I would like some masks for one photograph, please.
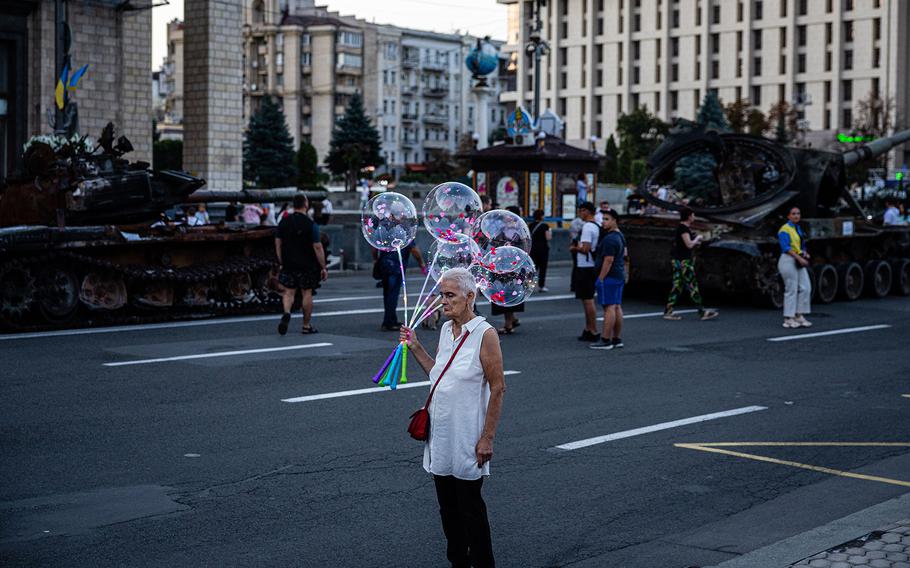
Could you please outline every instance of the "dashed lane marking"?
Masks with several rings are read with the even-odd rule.
[[[285,399],[281,402],[293,403],[308,402],[312,401],[374,393],[387,392],[391,390],[387,387],[373,387],[367,388],[342,391],[303,396]],[[411,382],[397,385],[397,390],[426,386],[430,384],[430,381],[421,381],[413,383]],[[520,374],[520,371],[512,370],[507,370],[503,372],[505,376]]]
[[[657,312],[652,312],[632,314],[624,314],[623,319],[633,319],[653,317],[663,316],[665,311],[659,311]],[[673,310],[676,315],[682,314],[696,313],[699,311],[696,309],[686,309],[682,310]],[[603,321],[603,316],[597,318],[599,321]]]
[[[251,349],[187,355],[138,360],[115,362],[104,363],[103,366],[110,367],[114,367],[157,363],[223,357],[275,352],[306,349],[332,346],[332,343],[324,342],[317,343],[269,348]]]
[[[760,411],[768,409],[763,406],[749,406],[730,410],[702,415],[619,432],[572,442],[556,446],[556,449],[565,450],[575,450],[607,442],[636,436],[687,425]]]
[[[714,442],[710,443],[680,443],[674,444],[675,447],[733,456],[768,463],[792,467],[849,478],[878,482],[905,487],[910,487],[910,481],[906,481],[852,472],[787,460],[783,460],[766,456],[722,449],[724,447],[879,447],[910,447],[910,442]]]
[[[826,336],[864,332],[890,328],[892,326],[884,323],[875,325],[847,328],[818,332],[767,338],[767,341],[774,342],[790,341],[795,340],[807,339]]]

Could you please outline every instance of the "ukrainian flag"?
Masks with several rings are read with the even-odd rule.
[[[56,86],[55,93],[55,99],[58,109],[63,109],[65,101],[65,86],[68,80],[68,76],[69,72],[68,65],[65,65]]]

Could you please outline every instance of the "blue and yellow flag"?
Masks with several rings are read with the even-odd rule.
[[[69,72],[68,65],[65,65],[55,88],[55,99],[58,109],[63,109],[65,102],[65,86],[67,82]]]
[[[69,90],[74,92],[76,90],[78,82],[79,82],[86,71],[89,65],[85,64],[77,71],[70,77],[68,85]]]

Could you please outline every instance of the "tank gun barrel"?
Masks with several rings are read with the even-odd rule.
[[[876,140],[869,143],[842,154],[845,166],[851,166],[859,162],[880,156],[895,147],[906,142],[910,141],[910,129],[892,134],[894,135]]]
[[[292,201],[296,194],[303,193],[309,199],[324,199],[328,192],[324,190],[300,190],[294,186],[286,188],[232,191],[228,190],[197,190],[187,197],[185,203],[235,202],[248,203],[275,202]]]

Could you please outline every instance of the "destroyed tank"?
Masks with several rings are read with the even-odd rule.
[[[192,226],[168,220],[164,212],[184,203],[225,201],[244,202],[290,201],[296,189],[234,192],[197,191],[206,181],[182,171],[150,171],[147,162],[129,162],[121,156],[133,148],[124,136],[113,142],[113,127],[109,124],[96,147],[88,147],[85,140],[68,142],[56,148],[47,143],[31,143],[24,155],[22,172],[8,180],[0,190],[0,331],[34,330],[141,322],[227,314],[273,311],[280,305],[274,284],[276,262],[272,227],[245,227],[243,223]]]
[[[632,199],[640,204],[638,215],[624,215],[620,224],[630,243],[630,282],[635,285],[668,287],[671,276],[669,252],[678,222],[676,211],[685,204],[697,214],[693,229],[706,239],[694,252],[701,289],[710,294],[750,299],[759,304],[780,308],[783,302],[783,284],[776,265],[780,254],[777,233],[792,206],[800,207],[812,265],[813,301],[826,304],[838,298],[853,301],[865,293],[876,298],[891,294],[910,295],[910,227],[882,226],[849,193],[844,169],[861,161],[879,156],[910,139],[910,129],[843,153],[783,146],[765,138],[748,135],[707,131],[678,132],[670,136],[648,160],[649,171]]]

